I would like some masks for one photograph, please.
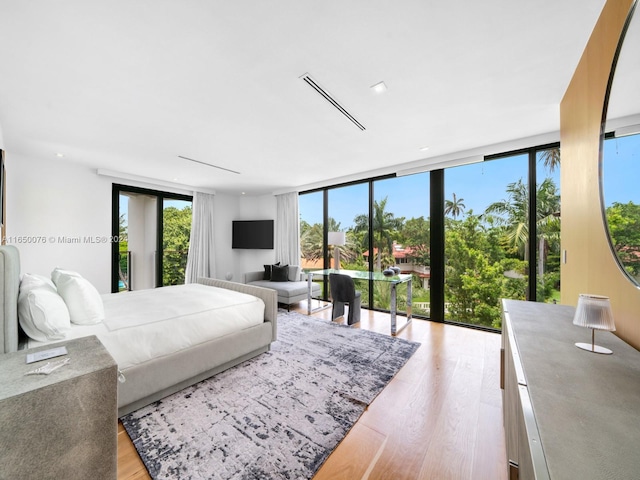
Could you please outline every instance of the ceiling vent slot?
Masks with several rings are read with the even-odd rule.
[[[207,166],[218,169],[230,172],[236,174],[240,174],[240,172],[236,171],[216,165],[201,161],[187,157],[180,155],[178,155],[178,159],[179,158],[189,161]]]
[[[367,129],[352,115],[341,105],[325,90],[312,78],[307,74],[303,74],[300,78],[304,81],[310,86],[317,92],[334,107],[348,119],[362,131]]]

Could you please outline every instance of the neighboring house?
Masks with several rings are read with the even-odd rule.
[[[400,268],[402,274],[412,274],[420,279],[421,288],[430,289],[430,267],[417,263],[415,256],[416,247],[403,246],[394,241],[392,254],[394,259],[394,266]],[[370,254],[368,250],[363,253],[364,260],[368,262]],[[378,251],[377,247],[373,249],[375,254],[376,256]]]

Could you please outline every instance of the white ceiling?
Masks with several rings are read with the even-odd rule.
[[[368,176],[367,171],[396,171],[417,162],[500,142],[552,132],[559,130],[559,104],[605,0],[490,0],[478,1],[280,0],[269,2],[254,0],[99,0],[0,0],[0,124],[7,153],[82,163],[90,166],[225,192],[258,194],[295,189],[346,176]],[[299,78],[307,72],[367,128],[361,132]],[[180,159],[180,155],[240,172],[236,174]],[[384,80],[388,92],[376,96],[369,87]]]

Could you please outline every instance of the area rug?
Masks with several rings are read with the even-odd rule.
[[[418,343],[341,325],[292,312],[278,313],[278,339],[268,352],[155,403],[122,417],[123,424],[153,479],[298,479],[311,478],[373,400],[418,348]]]

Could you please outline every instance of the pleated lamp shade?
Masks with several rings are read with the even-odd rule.
[[[597,295],[585,294],[580,294],[577,307],[574,315],[573,324],[578,326],[601,330],[612,331],[616,330],[610,303],[609,297]]]

